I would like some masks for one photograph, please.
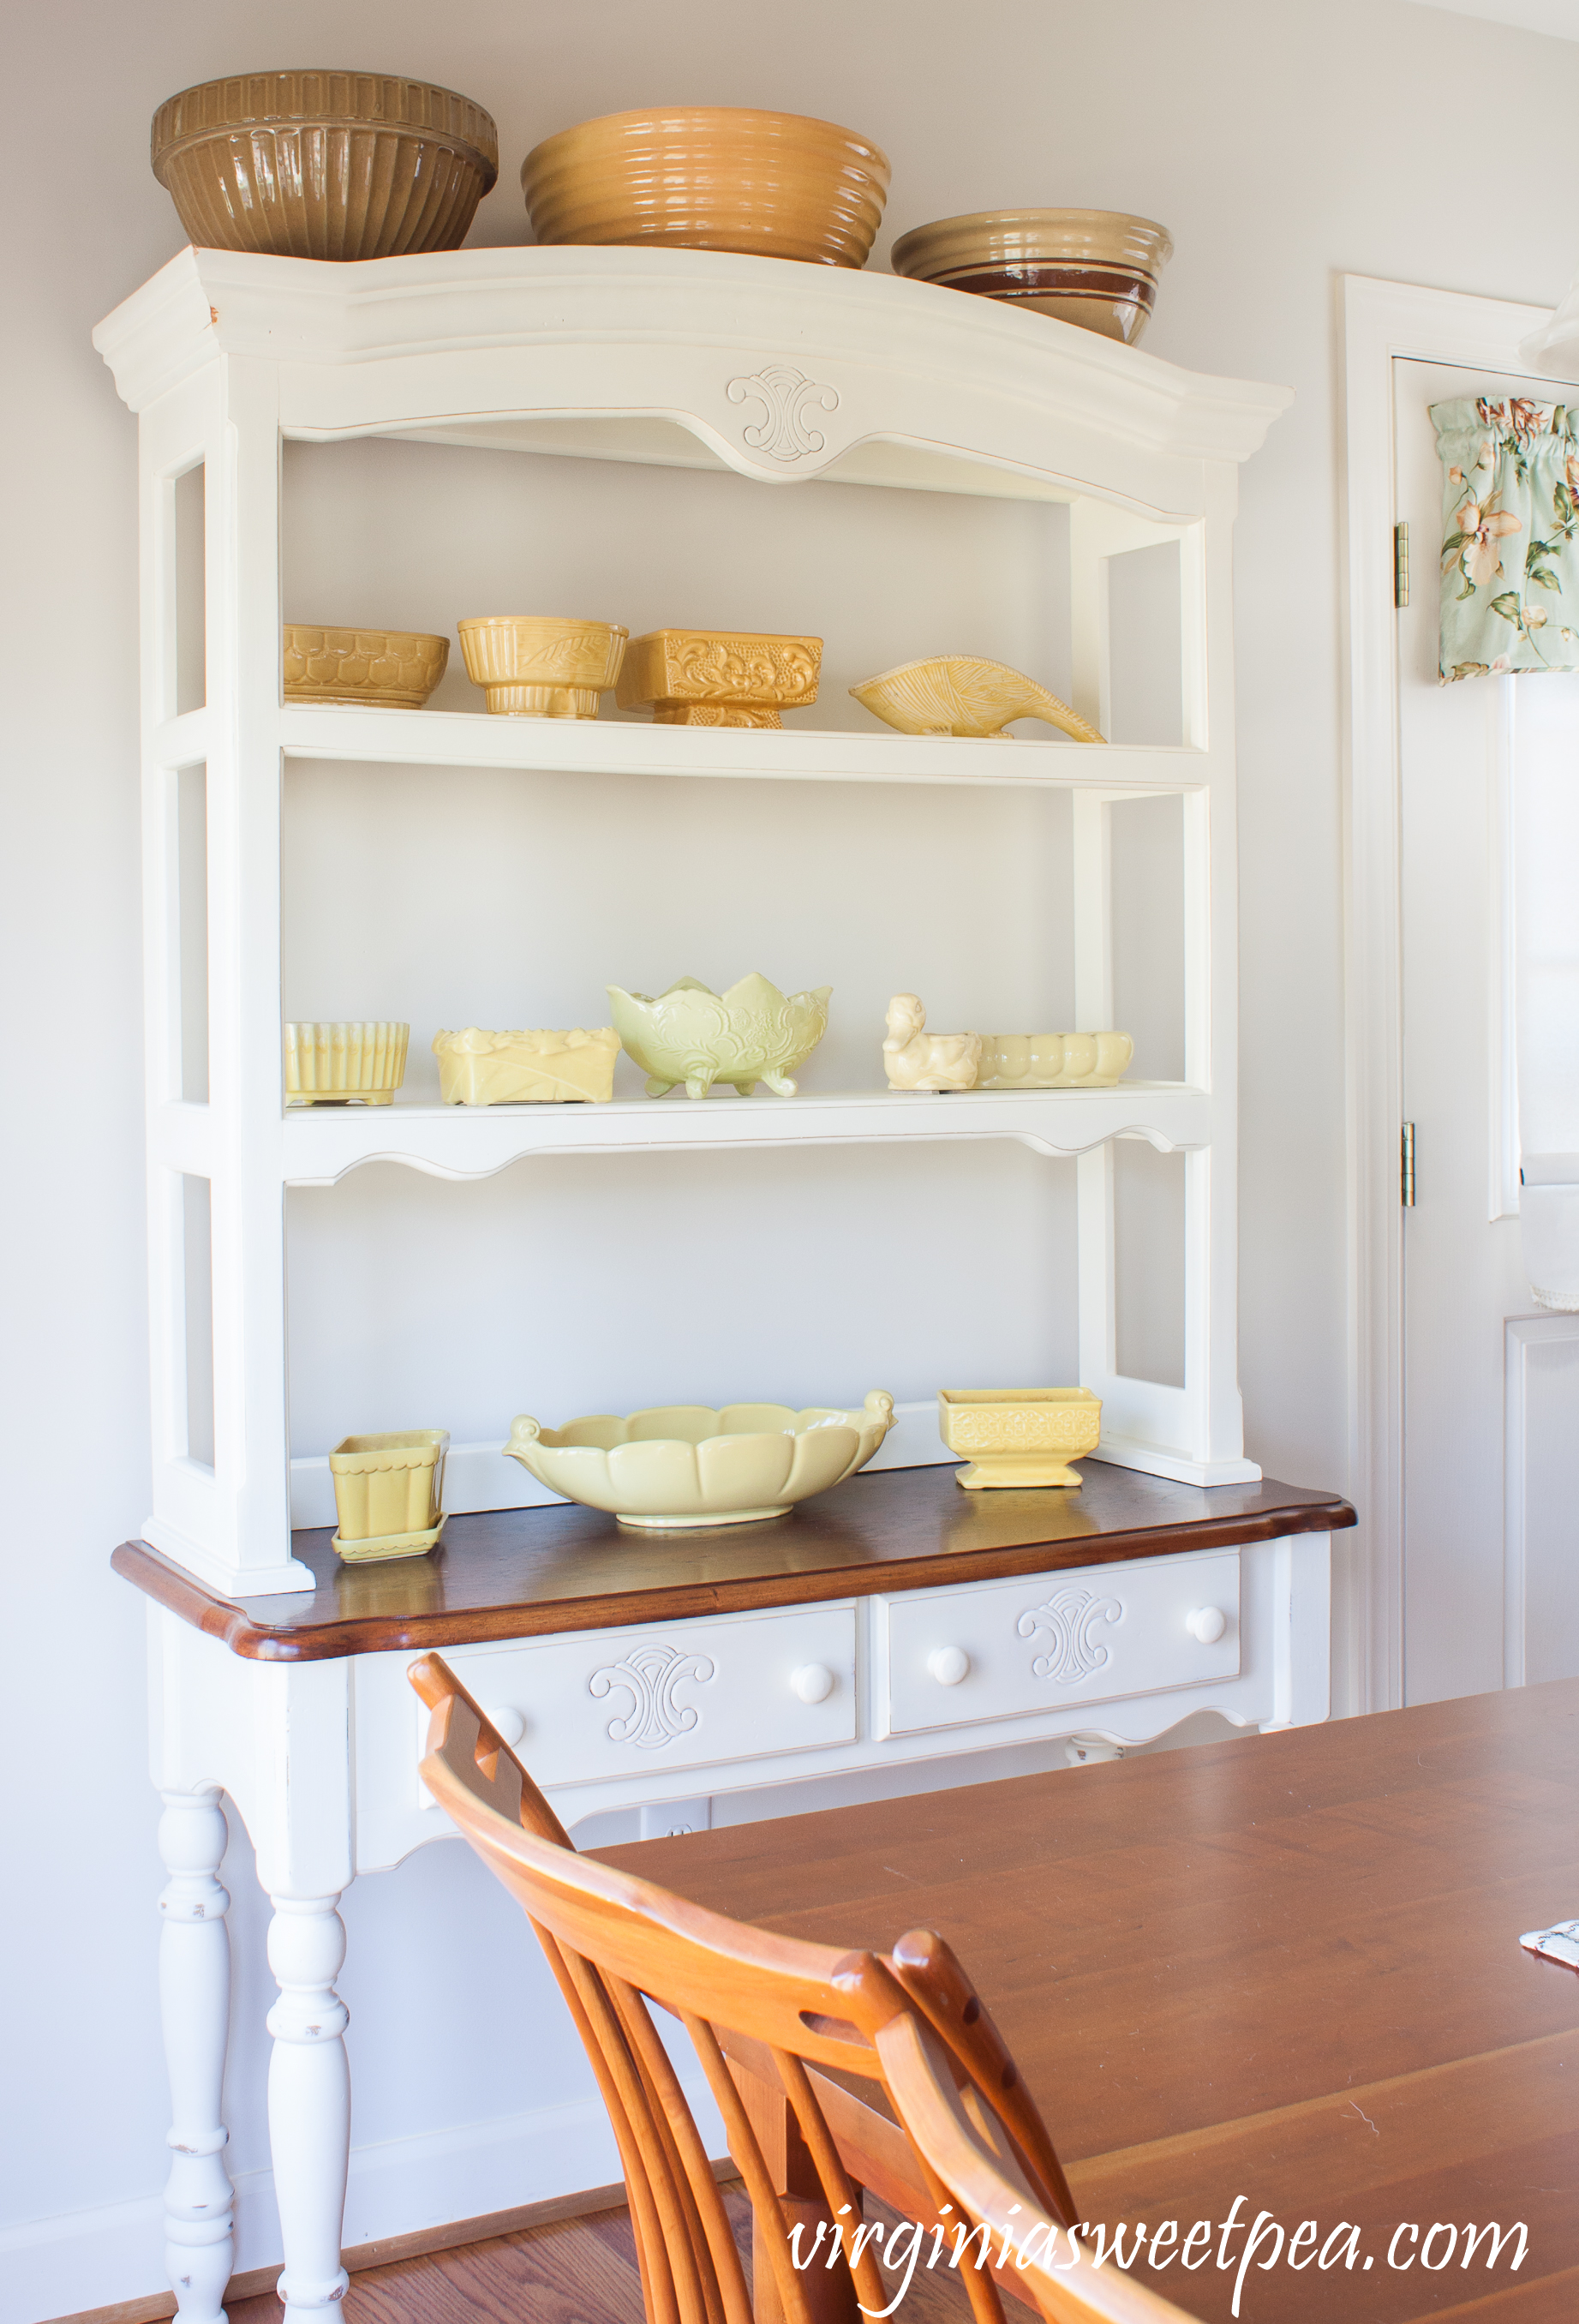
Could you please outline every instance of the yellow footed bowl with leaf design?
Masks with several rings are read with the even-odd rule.
[[[684,977],[657,998],[607,986],[612,1019],[625,1050],[647,1074],[647,1095],[658,1098],[683,1083],[688,1098],[705,1098],[714,1080],[731,1084],[741,1096],[750,1096],[760,1079],[778,1096],[794,1096],[797,1087],[792,1074],[825,1033],[831,986],[786,996],[758,973],[752,973],[719,996],[696,980]]]

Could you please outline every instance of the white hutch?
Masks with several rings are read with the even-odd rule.
[[[340,2297],[339,2209],[349,2131],[336,1900],[347,1882],[441,1833],[414,1777],[418,1721],[401,1674],[413,1645],[440,1645],[505,1713],[565,1817],[715,1794],[1090,1729],[1144,1738],[1207,1703],[1248,1725],[1327,1715],[1327,1529],[1353,1520],[1342,1503],[1263,1485],[1244,1452],[1235,1355],[1235,868],[1230,549],[1238,475],[1289,392],[1196,375],[1062,324],[896,278],[691,252],[505,247],[342,266],[186,250],[100,326],[96,341],[140,423],[148,1161],[154,1484],[144,1545],[119,1558],[151,1599],[153,1773],[167,1799],[164,2006],[176,2118],[169,2206],[171,2273],[187,2324],[216,2318],[230,2269],[230,2198],[218,2103],[227,2000],[220,1790],[245,1819],[274,1907],[271,2116],[289,2319],[317,2317]],[[533,1158],[1014,1140],[1076,1172],[1079,1379],[1105,1401],[1100,1461],[1082,1495],[960,1496],[937,1467],[930,1379],[907,1384],[884,1467],[794,1516],[684,1555],[556,1508],[482,1434],[455,1445],[442,1557],[349,1577],[326,1552],[326,1444],[290,1445],[287,1292],[287,1197],[381,1162],[464,1184]],[[285,1112],[282,1086],[282,799],[287,772],[320,766],[494,774],[782,786],[824,807],[839,786],[886,786],[898,815],[923,787],[1068,795],[1075,1027],[1115,1022],[1110,836],[1115,803],[1164,796],[1180,802],[1182,1074],[1098,1090],[901,1094],[882,1087],[879,1009],[862,1085],[798,1095],[468,1110],[427,1102]],[[1060,526],[1074,706],[1112,733],[1109,574],[1134,549],[1176,551],[1180,734],[1165,743],[902,737],[849,706],[847,725],[791,722],[783,732],[491,718],[475,706],[408,712],[284,703],[280,672],[282,475],[286,452],[364,438],[728,475],[767,487],[868,488],[1038,505]],[[1115,1140],[1184,1157],[1180,1377],[1162,1382],[1120,1370],[1114,1196]],[[613,589],[603,604],[455,604],[452,611],[623,613]],[[399,1412],[353,1416],[347,1427],[407,1425]]]

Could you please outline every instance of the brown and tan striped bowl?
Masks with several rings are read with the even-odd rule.
[[[340,262],[457,248],[464,240],[481,198],[498,179],[497,132],[491,116],[474,102],[444,88],[379,74],[317,69],[241,75],[193,87],[166,100],[152,117],[151,155],[154,174],[170,193],[192,244],[203,247]]]
[[[533,230],[539,244],[660,244],[765,255],[856,268],[865,264],[883,214],[891,172],[887,158],[869,139],[831,123],[794,115],[750,109],[677,106],[619,114],[590,121],[551,136],[528,154],[520,179]]]
[[[1095,210],[1038,208],[993,211],[949,218],[913,229],[894,244],[892,262],[895,272],[1043,312],[1127,344],[1139,340],[1154,305],[1158,277],[1172,254],[1171,237],[1161,225],[1140,217]]]

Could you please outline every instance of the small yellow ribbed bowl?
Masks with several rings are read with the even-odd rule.
[[[468,676],[485,691],[488,711],[495,715],[596,719],[600,695],[614,687],[620,675],[629,632],[620,624],[552,616],[466,617],[456,624]]]
[[[410,1024],[398,1021],[288,1022],[283,1029],[287,1104],[362,1102],[386,1106],[403,1082]]]

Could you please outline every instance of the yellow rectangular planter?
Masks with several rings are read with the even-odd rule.
[[[1079,1387],[1044,1389],[939,1392],[940,1431],[950,1452],[973,1456],[970,1465],[957,1472],[957,1482],[969,1489],[1005,1487],[1079,1487],[1083,1480],[1067,1462],[1095,1451],[1100,1439],[1101,1398]]]
[[[439,1030],[431,1045],[439,1063],[441,1098],[445,1104],[485,1105],[526,1102],[607,1102],[611,1099],[614,1064],[620,1049],[620,1037],[613,1028],[496,1031],[473,1027],[458,1031]]]
[[[347,1437],[327,1456],[335,1494],[338,1525],[333,1545],[343,1559],[353,1562],[420,1554],[432,1548],[443,1529],[442,1492],[445,1461],[450,1439],[446,1430],[419,1430]]]
[[[651,706],[657,724],[779,729],[783,708],[807,706],[817,700],[822,640],[814,637],[664,629],[635,639],[628,648],[617,687],[617,704],[622,709]]]

